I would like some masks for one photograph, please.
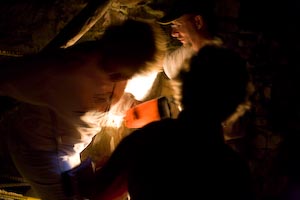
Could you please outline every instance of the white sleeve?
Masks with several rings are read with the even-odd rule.
[[[169,53],[165,56],[163,66],[164,71],[168,78],[173,79],[177,76],[182,68],[183,64],[186,59],[190,59],[193,54],[194,53],[192,49],[187,47],[182,46],[172,52]]]

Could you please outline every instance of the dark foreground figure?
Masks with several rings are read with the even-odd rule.
[[[250,172],[247,163],[242,159],[230,148],[224,143],[221,122],[234,112],[237,106],[244,101],[247,91],[248,76],[245,64],[237,55],[223,48],[214,46],[205,46],[187,64],[186,71],[181,73],[182,84],[182,99],[183,109],[177,119],[167,119],[151,123],[137,130],[122,140],[105,166],[96,172],[96,177],[89,187],[93,187],[93,199],[120,199],[128,194],[131,200],[186,199],[219,199],[242,200],[254,199],[252,191]],[[202,98],[197,98],[200,93]]]

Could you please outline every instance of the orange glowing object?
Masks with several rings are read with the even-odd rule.
[[[137,105],[134,107],[128,110],[125,117],[125,123],[126,127],[131,128],[139,128],[151,122],[160,120],[167,117],[170,117],[170,111],[167,98],[165,97],[162,97],[154,99],[142,103]]]

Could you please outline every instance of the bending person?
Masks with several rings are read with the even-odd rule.
[[[100,120],[120,99],[123,95],[127,80],[136,74],[159,69],[165,52],[165,44],[162,32],[156,24],[129,19],[121,23],[108,27],[100,40],[81,43],[69,48],[25,57],[3,63],[0,69],[0,95],[11,97],[24,103],[13,114],[16,123],[12,124],[12,129],[8,135],[7,146],[14,162],[21,175],[25,177],[42,200],[58,200],[73,199],[65,193],[61,174],[66,171],[72,169],[80,164],[80,154],[89,144],[94,136],[101,130]]]

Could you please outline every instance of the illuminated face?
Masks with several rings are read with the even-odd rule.
[[[189,14],[185,14],[175,20],[171,22],[171,29],[172,27],[171,35],[177,39],[184,45],[191,45],[193,42],[193,37],[197,34],[197,30],[194,19],[194,15]]]

